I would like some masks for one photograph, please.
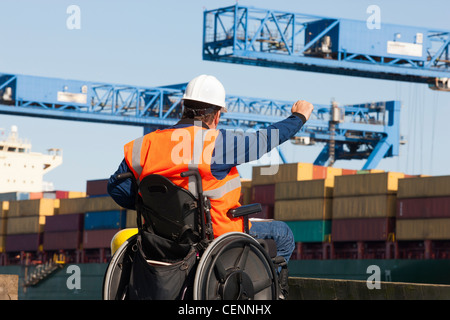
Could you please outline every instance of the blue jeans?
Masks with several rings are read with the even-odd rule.
[[[285,222],[273,220],[271,221],[251,221],[251,227],[249,231],[250,235],[258,239],[273,239],[277,246],[277,254],[284,257],[287,263],[288,262],[295,247],[294,237],[292,231]]]

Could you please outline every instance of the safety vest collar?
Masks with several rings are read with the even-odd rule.
[[[201,123],[201,127],[205,128],[206,129],[210,129],[210,128],[207,124],[202,121],[194,119],[186,118],[178,121],[178,123],[174,125],[175,128],[180,125],[190,125],[199,126]]]

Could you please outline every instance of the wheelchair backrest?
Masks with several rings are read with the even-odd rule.
[[[139,190],[142,201],[142,206],[138,206],[137,210],[140,210],[146,225],[151,228],[154,233],[165,238],[181,243],[190,241],[194,242],[198,241],[199,227],[199,208],[197,200],[189,191],[172,183],[168,178],[160,175],[153,174],[143,178],[139,185]]]

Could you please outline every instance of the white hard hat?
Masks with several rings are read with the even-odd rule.
[[[226,96],[225,89],[221,82],[213,76],[209,75],[200,75],[191,80],[188,84],[186,88],[183,100],[188,100],[197,101],[221,107],[221,112],[227,112],[227,109],[225,100]]]

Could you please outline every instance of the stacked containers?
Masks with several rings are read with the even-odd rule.
[[[126,228],[126,211],[117,204],[107,193],[107,179],[100,180],[93,180],[87,181],[86,192],[89,197],[85,199],[84,208],[83,212],[85,212],[84,221],[83,249],[101,249],[110,248],[111,238],[121,229]]]
[[[6,234],[6,242],[5,251],[7,252],[30,251],[37,251],[41,250],[43,229],[47,216],[53,216],[58,209],[59,205],[59,199],[35,199],[33,200],[10,201],[7,221]]]
[[[432,177],[419,177],[403,179],[399,181],[398,197],[397,202],[397,216],[396,237],[398,241],[419,240],[450,240],[450,176],[436,176]]]
[[[262,206],[262,213],[252,216],[253,218],[278,219],[274,216],[275,196],[275,185],[278,183],[295,181],[310,180],[315,176],[322,178],[325,174],[325,167],[315,166],[309,163],[292,163],[288,164],[277,164],[270,166],[254,166],[252,174],[252,192],[251,203],[260,203]]]
[[[76,250],[80,249],[81,239],[82,239],[83,223],[84,219],[83,214],[66,214],[60,215],[50,216],[46,218],[46,222],[44,227],[43,248],[44,251],[71,250]]]
[[[331,221],[332,197],[334,177],[330,177],[332,178],[301,181],[287,182],[281,182],[276,184],[275,195],[275,212],[274,216],[276,220],[285,221],[293,232],[295,242],[323,242],[327,236],[331,231]]]
[[[251,200],[252,194],[252,190],[251,185],[252,187],[252,182],[251,180],[247,180],[241,179],[241,194],[240,201],[239,201],[241,205],[246,205],[251,203],[253,201]]]
[[[7,201],[1,201],[0,204],[0,253],[2,253],[5,251],[6,237],[7,218],[9,207],[9,202]]]
[[[398,188],[398,181],[404,177],[404,174],[393,172],[384,172],[382,173],[370,173],[341,176],[336,177],[333,195],[333,216],[332,233],[331,237],[333,242],[346,241],[387,241],[392,237],[395,225],[396,195]]]

